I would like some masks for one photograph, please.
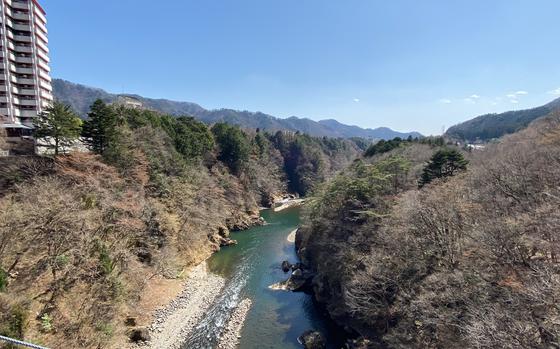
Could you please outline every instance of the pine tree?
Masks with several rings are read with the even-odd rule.
[[[59,155],[60,151],[66,147],[70,146],[80,135],[82,127],[82,120],[72,111],[71,107],[62,103],[56,101],[51,105],[40,116],[34,120],[34,135],[37,140],[42,140],[39,146],[44,147],[53,148],[55,156]]]
[[[468,163],[469,163],[457,149],[444,148],[436,152],[424,169],[419,183],[419,187],[422,187],[435,179],[449,177],[454,175],[460,171],[466,170]]]
[[[106,150],[110,142],[116,137],[117,117],[114,111],[101,100],[97,99],[92,105],[88,114],[88,119],[84,122],[82,134],[84,141],[92,151],[98,154],[103,154]]]
[[[174,119],[173,128],[173,138],[177,151],[183,155],[187,159],[194,159],[199,158],[213,150],[214,146],[214,140],[210,131],[207,126],[191,117],[181,117]]]
[[[211,130],[219,147],[219,152],[218,159],[227,165],[234,174],[239,175],[241,173],[249,159],[250,151],[250,144],[244,133],[238,127],[229,125],[224,123],[218,123],[213,126]]]

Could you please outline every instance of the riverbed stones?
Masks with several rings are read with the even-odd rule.
[[[166,306],[156,310],[152,324],[148,329],[151,339],[147,342],[139,342],[131,348],[140,348],[159,349],[163,348],[172,349],[180,349],[185,338],[189,336],[221,293],[225,284],[225,280],[221,277],[208,272],[205,261],[192,270],[185,281],[183,292]]]
[[[222,349],[235,349],[238,347],[239,341],[241,337],[241,331],[245,322],[246,316],[252,305],[252,301],[248,298],[241,301],[232,314],[223,332],[220,337],[219,343],[217,348]]]

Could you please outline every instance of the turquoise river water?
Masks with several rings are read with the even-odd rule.
[[[226,278],[226,286],[221,296],[205,315],[192,336],[186,339],[183,349],[199,348],[204,349],[215,348],[219,337],[231,313],[242,299],[251,298],[253,304],[248,314],[241,335],[239,349],[294,349],[303,347],[297,342],[297,337],[307,330],[318,330],[326,336],[330,349],[341,348],[340,330],[326,317],[324,313],[313,301],[312,296],[302,293],[296,293],[268,289],[270,285],[287,279],[288,274],[283,273],[280,267],[282,260],[288,260],[294,264],[297,260],[294,244],[287,241],[288,235],[300,224],[300,208],[292,208],[279,212],[268,210],[262,211],[262,216],[269,224],[232,234],[232,238],[238,241],[238,245],[225,248],[208,260],[209,270]]]

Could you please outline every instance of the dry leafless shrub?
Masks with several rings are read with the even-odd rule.
[[[560,267],[559,263],[560,239],[558,232],[560,225],[560,170],[560,118],[556,116],[541,121],[525,131],[507,137],[504,141],[485,150],[471,154],[471,166],[467,174],[400,195],[389,217],[384,217],[381,226],[376,223],[350,228],[353,241],[339,242],[339,250],[345,250],[346,256],[352,256],[341,272],[352,274],[349,279],[339,278],[345,297],[328,300],[338,304],[338,312],[346,315],[346,320],[366,335],[381,335],[386,345],[393,348],[555,348],[560,346]],[[329,239],[323,232],[334,230],[332,215],[311,234],[303,234],[300,238],[308,241],[305,246],[323,246],[312,239]],[[338,255],[330,253],[331,264],[339,263]],[[322,283],[328,283],[334,277],[327,277]]]

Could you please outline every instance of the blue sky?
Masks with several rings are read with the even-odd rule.
[[[441,133],[442,128],[484,113],[526,108],[541,105],[560,96],[560,26],[558,20],[560,1],[556,0],[285,0],[168,0],[164,1],[132,0],[39,0],[47,11],[53,76],[117,92],[137,93],[144,96],[196,102],[207,108],[230,108],[264,112],[280,117],[299,116],[316,120],[334,118],[342,122],[367,127],[387,126],[399,130],[417,130],[426,134]]]

